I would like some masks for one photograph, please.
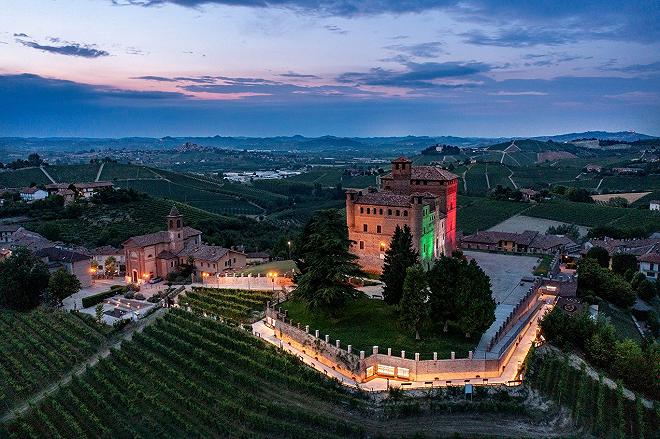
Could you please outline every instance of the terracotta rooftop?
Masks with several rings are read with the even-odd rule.
[[[458,176],[446,170],[439,167],[433,166],[415,166],[413,165],[411,169],[411,179],[416,180],[445,181],[453,180],[458,178]],[[381,177],[383,179],[393,179],[391,172]]]
[[[164,250],[160,252],[156,257],[160,259],[170,260],[173,259],[177,259],[178,257],[177,255],[167,250]]]
[[[106,245],[104,246],[98,247],[91,250],[92,255],[119,255],[123,254],[122,250],[116,248],[110,245]]]
[[[544,235],[534,231],[525,231],[521,233],[494,231],[481,231],[471,235],[462,237],[462,241],[465,242],[494,245],[501,241],[509,241],[514,242],[518,245],[523,245],[529,247],[546,250],[559,246],[567,246],[576,244],[571,239],[565,236],[553,235]]]
[[[90,257],[81,253],[69,250],[59,248],[55,247],[50,247],[48,248],[44,248],[35,252],[35,255],[39,257],[47,257],[50,262],[71,262],[69,263],[85,261],[90,259]]]
[[[169,232],[165,231],[160,231],[154,233],[136,236],[130,238],[122,244],[127,247],[141,247],[169,242],[170,240]],[[185,226],[182,230],[184,240],[197,235],[201,235],[202,232],[191,227]]]
[[[390,206],[395,207],[411,207],[411,199],[410,195],[401,195],[385,191],[381,191],[377,192],[368,192],[358,196],[355,202],[357,204]]]
[[[38,190],[42,190],[41,189],[35,186],[36,187],[30,187],[21,189],[20,193],[23,194],[33,194],[37,192]]]
[[[113,186],[113,183],[108,181],[100,181],[96,182],[91,182],[77,183],[73,183],[77,190],[78,189],[89,189],[105,187],[109,187]]]
[[[642,255],[639,259],[640,262],[646,262],[660,264],[660,253],[652,252],[654,253],[649,253]]]
[[[178,254],[179,257],[192,257],[196,260],[200,260],[216,262],[220,260],[225,255],[231,250],[223,247],[200,244],[200,245],[189,246],[181,250]]]

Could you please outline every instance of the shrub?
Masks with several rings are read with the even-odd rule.
[[[121,294],[114,290],[110,290],[82,298],[82,307],[87,308],[98,304],[109,298]]]

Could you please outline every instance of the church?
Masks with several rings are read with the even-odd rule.
[[[169,273],[177,270],[179,265],[192,263],[197,276],[205,275],[214,276],[228,270],[245,268],[246,262],[246,257],[244,253],[218,246],[206,245],[202,243],[202,232],[189,226],[184,226],[183,217],[174,205],[166,218],[167,230],[144,235],[134,236],[123,243],[126,262],[127,282],[141,283],[156,277],[165,277]]]
[[[414,247],[418,252],[422,261],[431,261],[443,254],[449,255],[457,248],[456,235],[456,201],[458,178],[455,174],[436,166],[413,166],[411,161],[403,156],[392,161],[392,172],[380,177],[379,188],[351,189],[346,190],[346,216],[349,238],[352,242],[350,251],[358,257],[358,262],[364,271],[375,274],[381,274],[385,254],[397,225],[401,227],[407,224],[412,233]]]

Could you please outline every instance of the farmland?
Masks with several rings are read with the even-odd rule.
[[[244,322],[248,321],[264,309],[266,302],[272,299],[273,294],[269,291],[238,290],[194,287],[191,292],[186,292],[184,296],[180,297],[179,304],[183,307],[188,308],[194,313],[201,315],[210,316]]]
[[[39,168],[24,168],[19,170],[11,171],[7,170],[0,172],[0,186],[15,188],[20,188],[28,186],[32,184],[43,185],[47,184],[51,182]]]
[[[47,167],[47,171],[57,182],[64,183],[87,182],[94,182],[100,165],[96,164],[81,164],[79,165],[68,165],[64,166],[60,165],[52,165]]]
[[[501,201],[487,198],[460,196],[459,194],[458,201],[457,222],[458,228],[466,234],[470,234],[480,230],[485,230],[528,208],[529,204],[507,201]]]
[[[103,335],[94,323],[87,322],[77,315],[58,312],[34,311],[30,313],[19,313],[0,311],[0,332],[5,335],[0,341],[0,412],[4,412],[60,377],[76,365],[81,363],[96,351],[104,339]]]

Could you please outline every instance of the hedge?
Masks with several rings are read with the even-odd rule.
[[[82,298],[82,307],[87,308],[95,305],[99,303],[106,299],[123,293],[122,289],[116,288],[110,290],[93,295]]]

